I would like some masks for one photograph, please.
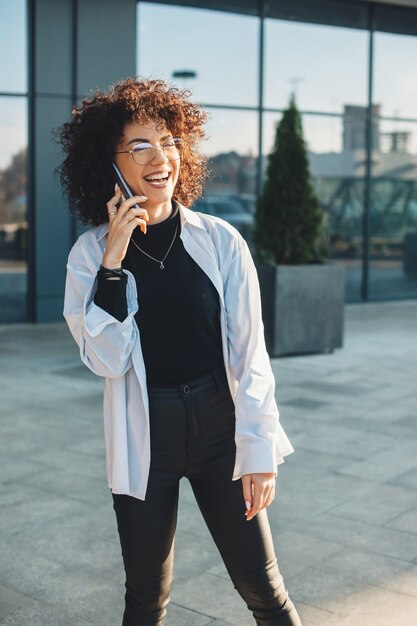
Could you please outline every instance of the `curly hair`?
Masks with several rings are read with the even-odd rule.
[[[179,177],[172,198],[189,207],[202,193],[204,184],[211,174],[207,166],[208,158],[198,152],[196,148],[199,141],[207,137],[203,125],[208,121],[209,113],[187,99],[193,93],[188,89],[183,90],[163,80],[134,77],[130,77],[111,85],[106,93],[96,90],[83,99],[80,106],[73,106],[71,120],[52,130],[55,140],[62,145],[66,157],[54,172],[59,174],[62,187],[69,200],[69,211],[83,223],[97,226],[108,221],[106,202],[114,195],[114,171],[112,167],[113,154],[122,138],[125,125],[132,122],[146,124],[153,120],[164,123],[170,132],[186,140],[186,149],[182,153]]]

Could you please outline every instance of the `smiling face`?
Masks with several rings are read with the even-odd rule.
[[[133,159],[131,154],[115,154],[115,161],[122,173],[134,195],[145,195],[149,199],[139,204],[148,210],[151,224],[152,217],[165,219],[171,213],[171,201],[175,186],[178,180],[180,168],[180,159],[170,161],[161,148],[154,150],[152,161],[140,166]],[[145,125],[133,122],[125,125],[123,137],[115,151],[130,150],[140,143],[149,143],[155,146],[161,146],[173,136],[166,126],[157,121],[152,120]],[[161,172],[170,175],[166,183],[150,182],[144,179]]]

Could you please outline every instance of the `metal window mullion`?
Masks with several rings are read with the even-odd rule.
[[[261,195],[262,189],[262,161],[263,139],[263,103],[264,69],[264,11],[263,0],[259,0],[259,43],[258,66],[259,79],[258,84],[258,148],[257,171],[256,189],[255,191],[257,199]]]
[[[34,323],[37,321],[36,307],[36,244],[35,187],[35,122],[35,79],[35,54],[36,12],[35,0],[27,0],[26,10],[27,16],[27,48],[26,53],[28,72],[28,99],[27,103],[28,121],[28,131],[27,174],[28,178],[27,189],[27,211],[28,233],[27,240],[28,244],[27,255],[27,280],[26,303],[26,317],[29,322]]]
[[[365,131],[366,133],[366,154],[365,169],[364,192],[364,199],[363,220],[362,224],[363,230],[362,234],[363,238],[362,247],[362,268],[361,297],[363,301],[369,300],[369,275],[370,253],[370,227],[371,193],[372,161],[372,133],[373,113],[372,109],[373,101],[373,54],[374,32],[373,7],[369,4],[369,44],[368,67],[368,96]]]

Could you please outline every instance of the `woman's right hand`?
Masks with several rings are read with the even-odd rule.
[[[148,198],[145,196],[133,196],[132,198],[124,199],[117,210],[115,204],[124,197],[118,185],[116,185],[117,188],[114,196],[106,204],[109,215],[109,228],[106,248],[103,256],[102,265],[108,269],[119,268],[126,255],[131,235],[134,229],[139,225],[142,231],[146,234],[146,223],[149,219],[148,211],[144,208],[131,208],[140,201],[144,201]],[[115,210],[118,211],[111,215]]]

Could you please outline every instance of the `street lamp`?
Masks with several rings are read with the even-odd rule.
[[[184,81],[184,87],[187,88],[188,86],[186,81],[197,78],[197,72],[192,70],[178,70],[172,72],[172,77],[176,79],[179,79]]]

